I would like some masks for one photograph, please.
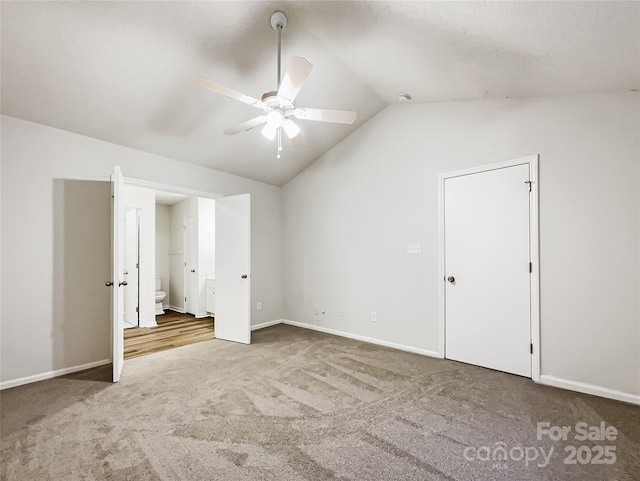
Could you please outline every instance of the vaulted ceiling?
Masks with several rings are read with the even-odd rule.
[[[285,183],[385,107],[398,101],[398,94],[408,92],[416,103],[634,90],[640,88],[640,22],[638,2],[406,2],[402,1],[276,2],[242,1],[224,2],[22,2],[1,1],[2,113],[99,139],[277,185]],[[202,76],[256,98],[276,87],[276,34],[269,24],[270,14],[282,9],[290,20],[283,34],[283,71],[292,55],[303,56],[315,66],[295,102],[298,107],[356,110],[358,117],[353,125],[298,121],[310,146],[295,150],[285,140],[282,158],[277,160],[275,143],[264,138],[257,129],[230,137],[221,132],[260,113],[252,107],[195,86],[193,78]]]

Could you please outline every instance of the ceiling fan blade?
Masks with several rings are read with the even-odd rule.
[[[234,135],[246,131],[250,130],[255,127],[267,121],[267,116],[258,116],[234,127],[226,130],[223,133],[227,135]]]
[[[301,132],[299,127],[290,119],[285,119],[282,126],[287,136],[291,142],[294,148],[305,148],[308,144]]]
[[[226,96],[252,106],[259,108],[263,108],[264,106],[263,102],[261,101],[216,83],[204,78],[199,77],[199,78],[194,79],[197,85],[215,92]]]
[[[310,73],[313,67],[307,60],[301,57],[293,56],[283,79],[278,90],[278,95],[293,102],[304,82]]]
[[[335,110],[312,109],[296,108],[293,113],[294,116],[299,119],[340,123],[351,124],[355,121],[357,117],[355,112],[351,111]]]

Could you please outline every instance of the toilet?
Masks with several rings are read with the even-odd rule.
[[[157,277],[159,278],[155,278],[155,300],[156,306],[155,311],[155,315],[161,315],[165,313],[163,309],[163,301],[166,297],[166,293],[161,290],[161,278]]]

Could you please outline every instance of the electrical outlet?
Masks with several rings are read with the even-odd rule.
[[[373,322],[377,322],[377,316],[376,312],[371,312],[371,321]]]
[[[420,254],[421,252],[421,243],[419,242],[416,242],[412,243],[407,243],[407,253],[410,254]]]
[[[257,311],[261,311],[262,309],[262,304],[261,302],[257,302]]]

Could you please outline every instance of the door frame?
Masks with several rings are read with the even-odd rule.
[[[201,191],[183,187],[149,181],[141,179],[123,176],[125,184],[144,188],[172,193],[180,194],[193,197],[201,197],[215,199],[223,196],[222,194],[212,193],[214,192]]]
[[[540,346],[540,295],[539,272],[539,182],[538,167],[539,155],[537,154],[510,160],[477,166],[461,170],[439,174],[438,180],[438,232],[439,236],[438,255],[438,261],[439,289],[438,294],[439,316],[439,354],[441,358],[445,358],[445,333],[446,327],[445,294],[445,237],[444,220],[445,210],[444,193],[445,179],[468,175],[520,165],[528,165],[531,184],[531,191],[529,207],[529,218],[530,240],[529,250],[532,266],[530,278],[530,319],[531,341],[533,348],[531,360],[531,373],[533,382],[540,382],[541,351]]]
[[[220,194],[213,192],[202,191],[185,187],[155,182],[142,179],[124,176],[123,179],[125,184],[133,186],[140,187],[152,190],[178,194],[196,198],[198,197],[212,199],[222,198],[224,194]],[[183,283],[183,312],[186,312],[186,303],[184,300],[184,295],[186,295],[186,276],[184,276]],[[183,229],[183,252],[182,256],[184,265],[184,245],[185,235]],[[185,222],[183,218],[183,226]],[[183,272],[185,270],[183,264]]]

